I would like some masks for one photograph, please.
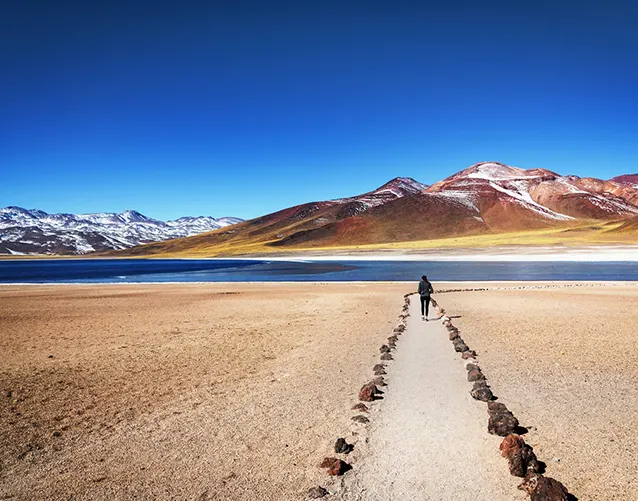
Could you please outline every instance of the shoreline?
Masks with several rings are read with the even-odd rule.
[[[325,261],[426,261],[515,262],[638,262],[638,245],[623,244],[614,246],[604,245],[581,246],[568,248],[551,246],[496,246],[488,248],[398,249],[359,250],[319,249],[286,253],[258,254],[220,257],[170,256],[127,256],[123,257],[80,255],[67,256],[29,255],[14,256],[10,255],[0,256],[0,261],[87,260],[119,260],[123,259],[138,260],[202,260],[221,261],[225,260],[246,261],[320,262]]]
[[[33,282],[9,283],[0,283],[0,287],[23,286],[126,286],[144,286],[155,285],[159,286],[192,285],[257,285],[266,284],[291,286],[304,284],[317,285],[405,285],[418,282],[418,280],[409,280],[405,281],[287,281],[237,281],[171,282],[55,282],[37,283]],[[521,284],[569,286],[570,285],[602,285],[606,286],[618,284],[622,286],[638,284],[637,280],[531,280],[527,281],[519,280],[505,281],[501,280],[453,281],[432,281],[433,284],[441,285],[445,284],[456,285],[466,284],[471,285],[489,284],[492,286],[498,284],[512,285]]]

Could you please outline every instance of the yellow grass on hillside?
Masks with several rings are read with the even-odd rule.
[[[362,245],[337,245],[321,247],[287,246],[269,246],[268,241],[254,242],[249,240],[207,244],[204,240],[195,245],[185,245],[179,240],[163,243],[153,244],[148,255],[167,257],[214,257],[260,255],[276,255],[297,254],[305,252],[330,251],[342,251],[346,252],[390,250],[417,250],[474,249],[510,246],[526,246],[530,247],[556,245],[570,247],[596,244],[603,245],[630,244],[638,243],[638,231],[628,232],[615,232],[624,222],[591,222],[583,225],[569,227],[490,234],[426,240],[393,242]]]

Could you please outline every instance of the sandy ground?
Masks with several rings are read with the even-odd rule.
[[[0,287],[0,499],[175,499],[282,500],[303,498],[308,488],[323,482],[327,474],[317,466],[331,451],[336,438],[351,431],[350,408],[378,355],[378,348],[395,324],[408,285],[276,285],[210,285]]]
[[[378,349],[396,323],[403,295],[417,284],[208,284],[204,285],[42,286],[1,286],[0,292],[0,499],[180,499],[277,500],[302,499],[309,486],[347,486],[353,499],[371,499],[364,492],[383,494],[389,489],[364,478],[376,469],[380,479],[395,479],[395,494],[427,479],[435,499],[447,499],[445,482],[476,483],[476,489],[504,489],[516,484],[494,447],[500,440],[487,434],[483,404],[469,400],[465,371],[446,338],[441,346],[424,342],[438,327],[420,324],[401,338],[388,375],[390,383],[385,399],[374,404],[369,428],[349,421],[358,390],[379,358]],[[479,361],[496,394],[530,430],[526,437],[552,476],[562,481],[581,500],[633,499],[637,490],[638,446],[638,355],[635,332],[638,321],[638,286],[604,285],[549,289],[442,293],[437,299],[455,319],[466,342],[479,353]],[[329,480],[317,464],[332,451],[337,436],[354,437],[361,434],[343,483]],[[445,412],[418,398],[420,392],[436,399]],[[413,458],[434,458],[430,469],[420,460],[414,464]],[[463,284],[435,284],[435,288],[463,287]],[[515,488],[508,499],[518,499]]]
[[[495,393],[530,431],[525,438],[534,448],[539,458],[547,463],[547,474],[560,480],[581,500],[635,499],[638,490],[638,344],[636,333],[638,322],[638,286],[608,285],[599,287],[593,286],[548,290],[471,292],[443,294],[437,299],[449,314],[462,316],[454,320],[467,344],[479,353],[479,361]]]
[[[447,333],[440,321],[422,322],[417,301],[413,301],[406,331],[400,338],[394,356],[395,360],[388,364],[386,380],[388,384],[382,399],[371,405],[371,424],[364,440],[357,440],[359,445],[352,454],[357,458],[357,466],[349,476],[343,498],[349,501],[404,501],[417,500],[500,501],[524,500],[528,497],[515,488],[519,482],[508,474],[507,463],[498,455],[499,438],[486,433],[487,416],[485,403],[475,401],[469,394],[471,384],[467,382],[465,364],[454,350]]]

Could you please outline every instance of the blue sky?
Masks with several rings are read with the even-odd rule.
[[[0,206],[17,205],[54,212],[121,211],[130,208],[158,218],[198,215],[253,217],[302,202],[354,195],[374,188],[397,176],[408,176],[430,184],[482,160],[494,160],[526,168],[543,167],[562,173],[605,178],[638,171],[638,11],[630,2],[504,2],[311,1],[307,2],[221,1],[13,1],[0,5],[0,167]]]

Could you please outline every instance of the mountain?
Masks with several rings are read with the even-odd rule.
[[[610,181],[618,184],[625,185],[633,185],[634,187],[638,187],[638,174],[626,174],[628,175],[623,175],[612,178]]]
[[[492,231],[513,231],[546,227],[581,219],[610,220],[638,215],[638,190],[611,182],[590,178],[580,178],[576,176],[562,176],[546,169],[525,170],[493,162],[483,162],[464,170],[430,187],[428,191],[455,196],[473,201],[480,215]]]
[[[123,249],[145,243],[189,236],[225,227],[243,221],[237,218],[183,217],[173,221],[162,221],[150,218],[136,211],[128,210],[121,213],[70,214],[63,213],[49,214],[40,210],[29,210],[18,207],[10,206],[0,210],[0,254],[85,254],[90,252]]]
[[[598,231],[597,222],[607,230],[609,224],[615,227],[638,216],[638,188],[629,183],[561,175],[545,169],[522,169],[495,162],[481,162],[430,186],[422,184],[410,178],[396,178],[375,190],[355,197],[302,204],[205,234],[127,249],[123,255],[146,255],[161,254],[210,256],[258,253],[290,249],[324,248],[417,241],[514,232],[560,229],[574,233],[574,229],[587,226]]]

